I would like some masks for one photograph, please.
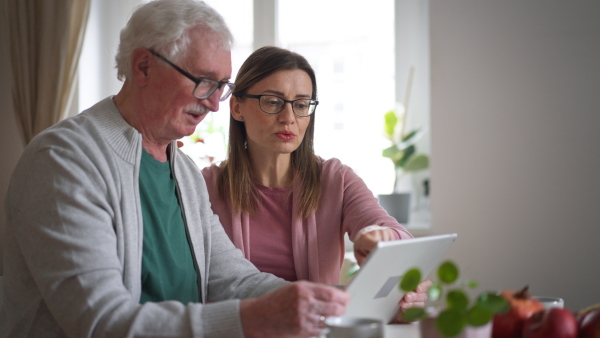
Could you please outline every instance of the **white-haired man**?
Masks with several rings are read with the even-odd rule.
[[[97,336],[120,337],[220,337],[315,336],[322,330],[323,317],[344,314],[349,295],[333,287],[305,282],[291,283],[259,271],[234,247],[211,209],[204,180],[193,162],[178,150],[176,140],[191,134],[209,111],[218,111],[220,101],[228,97],[234,86],[229,80],[231,75],[231,34],[219,14],[204,3],[191,0],[158,0],[139,6],[123,30],[116,59],[119,78],[125,81],[119,93],[105,99],[78,115],[63,121],[41,133],[28,145],[16,167],[10,183],[5,206],[7,215],[4,282],[4,312],[0,316],[0,337],[87,337]]]

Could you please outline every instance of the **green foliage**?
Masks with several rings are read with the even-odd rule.
[[[348,269],[346,273],[346,277],[348,278],[351,277],[357,273],[360,267],[359,266],[357,263],[353,263]]]
[[[429,168],[429,156],[417,153],[415,144],[422,136],[426,132],[422,129],[413,130],[405,134],[403,130],[404,119],[396,114],[395,110],[389,110],[384,116],[384,130],[385,134],[392,144],[391,146],[383,150],[382,155],[392,160],[396,168],[400,168],[405,172],[413,172]]]
[[[458,279],[459,273],[458,267],[452,262],[450,261],[446,261],[439,266],[437,273],[437,275],[439,279],[442,283],[449,284],[453,283]]]
[[[418,285],[421,281],[421,273],[419,269],[415,268],[414,269],[408,270],[403,277],[403,278],[399,286],[401,290],[412,290],[416,289]]]
[[[426,309],[414,307],[407,309],[404,313],[404,320],[410,322],[423,319],[427,317],[427,314],[425,310]]]
[[[384,116],[384,133],[390,141],[392,145],[382,150],[382,156],[390,159],[393,163],[396,170],[396,175],[394,185],[395,190],[400,177],[404,173],[417,172],[429,168],[429,156],[425,154],[417,152],[416,143],[426,131],[423,129],[418,129],[410,131],[407,133],[404,132],[406,114],[398,115],[394,110],[390,110]]]
[[[465,289],[473,289],[478,287],[478,283],[473,281],[459,279],[460,273],[457,265],[451,261],[445,261],[438,266],[437,273],[438,282],[432,284],[428,291],[428,301],[438,305],[434,307],[436,317],[435,324],[437,329],[443,336],[452,337],[461,333],[467,325],[476,327],[485,325],[490,322],[495,314],[503,313],[509,310],[509,305],[505,298],[494,292],[484,292],[480,294],[472,301]],[[405,274],[398,285],[405,292],[413,291],[421,280],[419,268],[412,268]],[[404,313],[404,318],[408,321],[420,320],[429,317],[431,313],[421,308],[411,308]],[[418,271],[419,281],[415,283],[414,279],[417,275]]]
[[[394,111],[392,110],[387,112],[384,116],[384,131],[388,137],[388,138],[393,139],[395,132],[396,126],[398,122],[398,118]]]
[[[455,336],[462,332],[462,331],[466,325],[466,319],[464,315],[462,310],[451,308],[449,308],[439,313],[436,320],[436,327],[440,333],[442,333],[444,336],[451,337]]]

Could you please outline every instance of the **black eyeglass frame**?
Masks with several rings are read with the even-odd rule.
[[[308,117],[315,113],[316,107],[319,103],[319,101],[311,99],[305,99],[287,100],[275,95],[270,94],[256,95],[249,94],[245,94],[240,97],[258,99],[260,109],[265,113],[273,115],[278,114],[284,109],[286,103],[290,103],[292,107],[292,110],[295,115],[299,117]],[[261,104],[261,97],[268,96],[276,97],[284,102],[279,111],[274,113],[265,111]],[[309,101],[309,106],[314,106],[312,112],[307,115],[301,115],[297,113],[294,108],[294,103],[298,101]]]
[[[212,95],[216,91],[226,85],[229,90],[226,95],[222,95],[219,99],[221,101],[225,101],[231,94],[235,89],[235,84],[231,82],[227,81],[218,81],[208,78],[203,77],[197,78],[187,72],[158,53],[152,50],[149,50],[152,54],[172,67],[180,73],[195,83],[195,86],[193,90],[192,95],[196,98],[201,100],[206,99]],[[202,82],[207,82],[212,84],[211,89],[208,90],[207,94],[199,97],[195,94],[198,87]]]

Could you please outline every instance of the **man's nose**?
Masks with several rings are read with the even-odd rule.
[[[217,89],[215,92],[211,94],[208,98],[201,100],[202,103],[211,111],[215,112],[219,110],[221,92]]]

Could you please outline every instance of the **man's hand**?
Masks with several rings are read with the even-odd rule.
[[[306,282],[297,282],[285,286],[261,297],[242,300],[240,304],[240,314],[245,337],[280,337],[284,336],[305,337],[318,336],[324,327],[323,322],[325,317],[344,315],[350,297],[346,292],[330,286]]]
[[[354,254],[356,259],[359,266],[361,266],[365,259],[368,255],[376,246],[378,241],[387,241],[396,239],[395,233],[392,229],[384,227],[379,227],[373,230],[359,234],[354,243]]]
[[[425,280],[418,285],[415,291],[407,292],[400,302],[400,310],[398,314],[393,322],[401,323],[405,323],[403,316],[404,312],[409,308],[415,307],[419,307],[423,308],[427,299],[427,293],[432,284],[431,280]]]

